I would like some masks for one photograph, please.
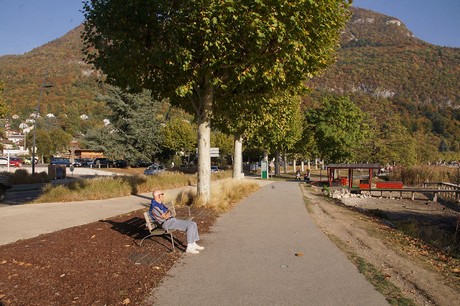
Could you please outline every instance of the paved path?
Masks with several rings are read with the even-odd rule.
[[[172,269],[167,277],[148,300],[149,304],[163,305],[291,305],[388,305],[383,296],[374,289],[340,251],[314,223],[306,210],[298,184],[293,182],[276,182],[263,188],[258,192],[247,198],[238,206],[218,219],[212,233],[202,237],[202,245],[207,248],[198,255],[186,254]],[[304,256],[294,256],[301,252]]]

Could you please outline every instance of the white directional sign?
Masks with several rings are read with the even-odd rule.
[[[210,157],[219,157],[219,148],[210,148]]]
[[[210,148],[210,157],[217,157],[221,156],[219,154],[219,148]],[[198,154],[198,149],[196,149],[196,153]]]

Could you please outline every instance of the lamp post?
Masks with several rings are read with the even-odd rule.
[[[36,133],[37,121],[38,115],[40,111],[40,103],[42,98],[43,92],[44,89],[53,87],[52,85],[48,84],[46,84],[47,76],[46,74],[43,79],[43,81],[40,88],[40,92],[37,107],[35,114],[34,126],[33,131],[33,137],[32,154],[32,158],[31,162],[32,168],[32,175],[36,174],[35,173],[35,161],[36,141]]]

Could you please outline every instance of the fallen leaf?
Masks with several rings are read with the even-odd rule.
[[[123,300],[122,304],[125,305],[131,304],[130,303],[130,299],[129,298],[125,298],[127,299]]]
[[[295,256],[300,257],[304,255],[302,252],[297,252],[299,253],[295,253]]]
[[[3,264],[7,263],[7,260],[4,260],[0,263]]]
[[[90,237],[92,238],[90,239],[94,239],[96,236],[96,235],[94,235]]]

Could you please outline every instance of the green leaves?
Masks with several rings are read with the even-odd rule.
[[[151,160],[154,154],[160,152],[161,130],[161,117],[163,113],[162,104],[152,98],[150,91],[144,91],[139,94],[129,94],[116,87],[108,87],[106,95],[102,95],[98,98],[105,103],[113,113],[108,117],[110,124],[102,128],[96,128],[88,132],[85,138],[86,144],[103,151],[109,158],[116,159],[127,159],[133,161],[138,159],[147,160]]]
[[[352,161],[356,158],[357,149],[360,148],[365,138],[367,128],[364,124],[364,113],[347,97],[326,97],[321,100],[319,107],[308,109],[306,113],[305,123],[315,140],[316,149],[327,162],[336,163],[341,162]]]

